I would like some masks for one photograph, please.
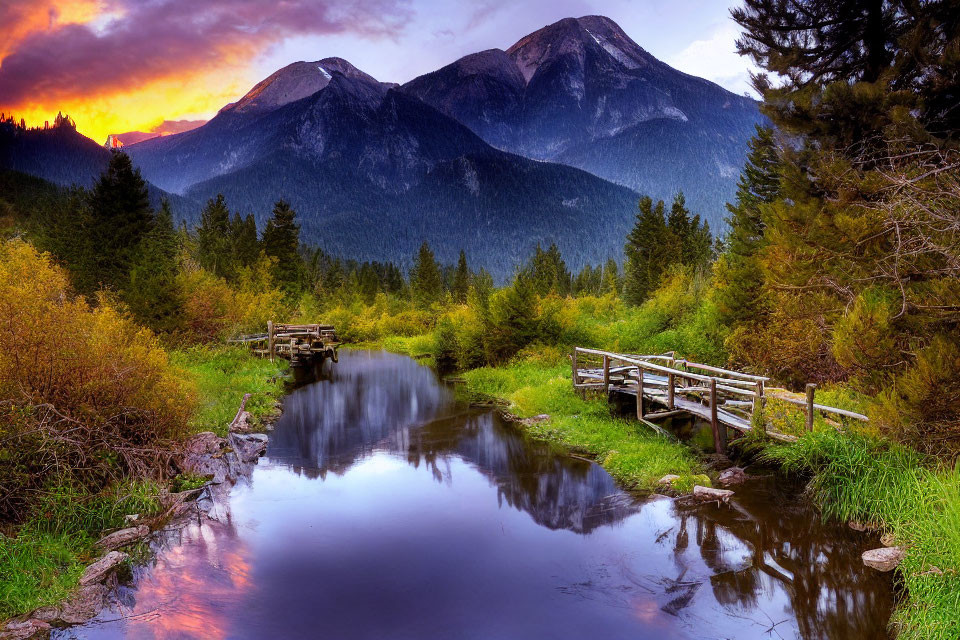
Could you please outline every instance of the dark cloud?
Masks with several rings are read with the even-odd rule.
[[[243,64],[285,38],[298,35],[349,33],[373,37],[391,37],[405,26],[411,14],[406,0],[189,0],[115,0],[104,4],[114,18],[86,24],[69,24],[27,32],[0,63],[0,103],[7,107],[86,95],[128,91],[153,80],[182,77],[186,81],[198,73]],[[0,15],[9,18],[26,15],[22,8],[33,3],[29,1],[0,4]],[[50,24],[55,23],[55,13],[51,13]]]

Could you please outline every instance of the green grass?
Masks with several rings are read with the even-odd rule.
[[[699,470],[696,459],[686,446],[657,435],[635,420],[612,417],[606,402],[599,398],[583,399],[574,392],[570,383],[568,365],[542,362],[540,358],[532,355],[501,367],[485,367],[469,371],[464,374],[469,392],[500,399],[509,403],[510,411],[520,417],[548,414],[551,419],[526,426],[527,431],[537,437],[564,445],[571,450],[590,454],[624,486],[644,490],[654,489],[658,480],[666,474],[676,474],[682,477],[676,488],[691,487],[695,482],[703,483],[706,477],[698,477]]]
[[[67,486],[55,485],[39,501],[33,517],[21,526],[14,536],[0,538],[0,620],[44,606],[53,604],[65,598],[75,586],[86,565],[100,555],[94,544],[103,531],[124,526],[123,515],[137,513],[148,517],[160,513],[161,506],[157,497],[160,491],[159,485],[149,482],[125,482],[97,495],[84,494]]]
[[[907,547],[907,554],[900,568],[908,596],[894,614],[891,623],[902,639],[946,640],[960,638],[960,464],[953,468],[926,464],[919,454],[902,446],[863,434],[825,430],[806,435],[793,445],[772,445],[762,454],[769,460],[780,463],[787,472],[812,474],[811,488],[821,505],[825,517],[876,523],[900,545]]]
[[[287,365],[285,361],[279,360],[274,362],[253,356],[244,347],[218,347],[200,346],[170,353],[172,362],[185,371],[195,382],[199,397],[199,408],[189,424],[196,432],[211,431],[225,437],[228,426],[235,416],[244,393],[252,394],[245,408],[259,421],[273,412],[275,403],[283,392],[282,376]]]

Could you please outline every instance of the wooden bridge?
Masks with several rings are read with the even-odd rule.
[[[805,397],[798,397],[785,389],[768,386],[769,378],[696,363],[676,358],[674,353],[659,355],[645,355],[627,354],[576,347],[571,356],[573,387],[578,390],[597,389],[608,395],[614,393],[636,396],[637,418],[658,431],[663,431],[654,421],[678,415],[692,416],[709,422],[712,428],[715,448],[720,453],[726,453],[728,429],[740,434],[750,432],[758,421],[755,417],[771,399],[799,406],[806,413],[806,430],[812,431],[816,412],[867,421],[868,417],[859,413],[815,403],[816,384],[807,384]],[[766,422],[759,425],[769,436],[787,442],[796,440],[796,436],[773,431]]]
[[[254,353],[272,359],[279,357],[290,360],[292,366],[304,365],[329,358],[336,363],[338,359],[337,349],[340,344],[333,326],[320,324],[277,324],[268,320],[266,333],[245,335],[228,341],[252,345]]]

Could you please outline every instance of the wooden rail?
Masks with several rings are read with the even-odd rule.
[[[575,389],[601,389],[606,393],[618,393],[636,396],[637,419],[653,426],[651,421],[677,415],[694,416],[710,422],[717,452],[726,452],[728,429],[742,434],[750,431],[768,400],[773,399],[801,406],[806,414],[806,429],[812,432],[815,413],[820,412],[865,421],[869,417],[855,412],[814,403],[816,385],[807,384],[805,399],[790,397],[785,390],[766,387],[769,378],[676,358],[674,353],[659,355],[626,354],[578,347],[571,354],[572,380]],[[762,427],[769,436],[787,442],[795,441],[797,437],[773,431],[764,421]],[[662,405],[662,410],[647,412],[647,406],[651,403]]]
[[[272,359],[279,357],[290,360],[292,365],[300,365],[319,359],[329,358],[335,363],[338,359],[337,350],[340,344],[333,326],[321,324],[281,324],[268,321],[266,333],[244,335],[227,341],[251,345],[254,353]]]

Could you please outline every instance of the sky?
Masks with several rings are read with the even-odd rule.
[[[79,131],[102,143],[109,133],[154,129],[164,120],[211,118],[224,105],[241,97],[258,81],[291,62],[339,56],[382,81],[403,82],[443,66],[464,55],[489,48],[507,48],[519,38],[561,18],[600,14],[615,20],[633,40],[655,56],[682,71],[711,80],[736,93],[749,92],[750,62],[737,56],[733,47],[739,28],[729,19],[729,3],[724,0],[68,0],[0,0],[0,109],[37,126],[62,111],[75,118]]]

